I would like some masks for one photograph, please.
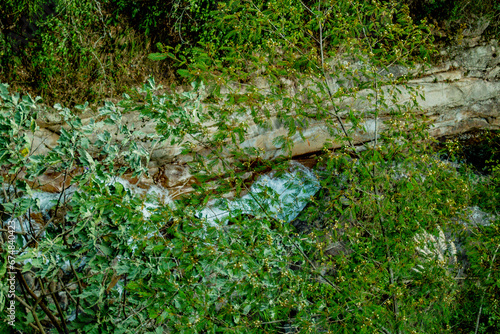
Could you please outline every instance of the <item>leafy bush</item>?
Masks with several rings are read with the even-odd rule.
[[[490,212],[498,212],[498,208],[500,189],[499,175],[500,153],[500,133],[497,131],[486,131],[475,131],[468,133],[453,139],[448,138],[444,143],[440,143],[437,147],[441,149],[441,154],[446,158],[456,162],[461,163],[464,168],[463,172],[467,177],[478,178],[476,175],[481,175],[482,182],[477,182],[472,200],[473,204],[478,206]]]
[[[499,28],[498,19],[500,15],[500,4],[496,0],[474,1],[458,0],[454,1],[436,0],[406,0],[405,2],[409,7],[413,18],[418,21],[423,19],[427,19],[433,22],[449,36],[452,42],[457,38],[459,42],[462,37],[462,32],[467,27],[473,27],[480,19],[485,19],[491,21],[484,34],[489,38],[498,38],[500,32]]]
[[[415,272],[411,269],[419,262],[411,245],[414,233],[435,223],[437,218],[454,207],[448,201],[443,208],[438,196],[434,205],[428,205],[430,196],[422,195],[422,207],[414,197],[410,187],[429,187],[429,195],[436,189],[417,176],[410,184],[404,178],[381,185],[379,194],[384,194],[383,217],[373,210],[378,198],[371,193],[374,183],[367,167],[352,160],[346,169],[337,157],[328,158],[328,175],[345,168],[355,187],[349,195],[353,204],[349,209],[337,211],[352,218],[346,220],[334,212],[340,221],[330,234],[344,229],[341,239],[350,249],[342,256],[331,256],[325,235],[312,233],[308,238],[293,233],[290,226],[267,219],[233,218],[233,225],[224,228],[208,227],[193,215],[204,201],[204,194],[177,202],[175,208],[165,205],[157,206],[148,218],[143,211],[146,198],[140,198],[115,180],[114,175],[121,175],[127,169],[113,167],[127,143],[132,146],[126,155],[129,167],[140,172],[143,153],[129,140],[130,130],[120,126],[120,116],[110,103],[100,111],[106,123],[114,124],[126,138],[115,147],[108,131],[94,145],[109,157],[99,163],[86,152],[92,148],[85,135],[102,126],[100,122],[82,127],[80,119],[63,108],[61,112],[71,128],[63,132],[58,146],[47,156],[35,156],[23,153],[27,142],[15,147],[4,145],[11,157],[5,165],[13,173],[25,165],[28,179],[44,172],[48,166],[65,173],[82,169],[73,179],[79,189],[68,199],[60,194],[51,219],[42,228],[31,221],[28,233],[18,232],[18,246],[27,251],[16,259],[22,304],[17,304],[17,329],[30,333],[33,327],[47,326],[61,332],[80,330],[84,332],[126,332],[134,329],[142,332],[160,330],[182,332],[227,330],[257,332],[297,328],[301,331],[330,329],[335,332],[346,326],[360,330],[413,326],[417,324],[424,329],[442,325],[442,317],[421,318],[415,311],[442,306],[435,297],[452,289],[445,267],[427,265],[425,271]],[[33,124],[35,104],[27,97],[18,105],[15,96],[4,95],[5,129],[15,125],[25,132]],[[3,204],[7,215],[21,219],[39,204],[31,197],[19,193]],[[399,225],[392,221],[392,210],[398,211],[412,205],[430,212],[407,209],[407,214],[398,216]],[[7,186],[32,192],[25,180],[19,177]],[[429,161],[429,176],[443,168]],[[390,219],[386,230],[377,219]],[[388,247],[396,265],[387,262]],[[409,201],[392,203],[395,195]],[[398,280],[392,282],[389,273],[393,269]],[[336,189],[327,181],[324,185],[332,192]],[[450,182],[450,175],[443,174],[444,182]],[[161,204],[158,199],[148,198],[150,202]],[[18,117],[8,117],[10,112],[17,112]],[[46,290],[41,301],[36,295]],[[400,310],[394,314],[394,301]],[[6,145],[14,137],[6,137]],[[330,204],[337,210],[336,200]],[[36,239],[37,247],[29,246]],[[399,312],[406,315],[399,320]]]
[[[75,104],[88,100],[95,102],[107,96],[118,96],[128,87],[137,85],[152,75],[164,82],[173,82],[178,80],[173,71],[179,65],[197,58],[200,45],[211,56],[241,59],[241,52],[265,50],[268,43],[282,43],[284,36],[298,47],[308,49],[302,42],[312,37],[318,40],[315,11],[319,2],[287,0],[263,1],[205,1],[179,0],[168,2],[155,0],[139,1],[108,0],[60,1],[23,1],[1,0],[1,9],[0,54],[1,81],[10,82],[13,87],[39,94],[50,104],[63,100]],[[469,24],[470,13],[492,19],[487,35],[498,36],[498,17],[500,8],[494,0],[477,2],[465,1],[446,2],[432,1],[381,2],[391,14],[380,21],[371,14],[370,3],[358,1],[353,2],[364,6],[360,8],[365,24],[365,31],[376,44],[374,48],[378,55],[391,56],[393,48],[402,48],[391,40],[399,23],[394,20],[392,26],[388,24],[395,11],[402,12],[407,3],[410,9],[403,13],[410,15],[416,23],[423,19],[452,22],[446,25],[452,36]],[[322,23],[325,34],[330,40],[327,48],[335,48],[339,42],[360,33],[350,26],[357,15],[347,1],[340,1],[332,7]],[[162,51],[164,47],[172,48],[178,61],[155,64],[145,57],[152,51]],[[407,31],[408,42],[417,37]],[[163,43],[159,50],[154,47],[157,42]],[[283,36],[276,37],[276,27]],[[302,3],[314,10],[309,12]],[[304,67],[303,58],[298,66]],[[411,50],[418,54],[419,50]]]
[[[455,327],[461,332],[487,333],[499,331],[500,325],[500,313],[498,296],[500,292],[499,289],[500,273],[498,253],[500,242],[499,237],[499,218],[489,226],[476,226],[472,228],[468,236],[466,246],[468,258],[470,262],[470,267],[467,273],[467,278],[461,287],[458,302],[462,307],[454,313],[454,318]]]
[[[280,25],[282,7],[264,8],[249,2],[231,3],[235,13],[247,13],[253,27],[262,27],[267,33],[254,35],[267,41],[258,51],[235,43],[219,58],[211,54],[207,43],[194,50],[196,58],[188,59],[178,73],[194,81],[189,91],[159,94],[152,78],[117,104],[107,102],[94,120],[86,124],[69,109],[56,105],[66,123],[56,147],[45,156],[34,155],[28,135],[36,130],[37,100],[10,94],[6,85],[1,85],[0,147],[4,186],[1,209],[6,223],[18,226],[14,234],[19,255],[11,262],[7,232],[3,230],[0,300],[10,301],[8,277],[15,271],[15,329],[25,332],[180,332],[317,332],[452,333],[459,314],[465,314],[463,328],[471,324],[459,301],[466,300],[455,277],[463,268],[449,236],[460,234],[462,226],[454,223],[471,201],[471,181],[431,155],[425,120],[418,110],[419,89],[408,84],[405,76],[393,75],[393,64],[409,65],[432,52],[428,27],[415,25],[399,3],[334,1],[296,5],[309,20],[306,26],[290,19],[292,26]],[[321,122],[333,139],[325,146],[321,194],[302,216],[309,234],[269,215],[254,217],[233,213],[229,224],[209,225],[196,214],[214,199],[233,189],[237,194],[248,187],[243,175],[267,158],[261,147],[249,145],[244,138],[250,128],[267,129],[280,126],[286,130],[269,145],[284,160],[292,155],[295,141],[315,140],[306,127]],[[146,171],[152,151],[159,142],[181,146],[197,179],[193,192],[171,204],[151,192],[140,194],[118,178],[128,173],[141,177]],[[483,243],[473,232],[469,238],[471,270],[478,273],[487,266],[491,270],[477,278],[484,292],[482,317],[495,311],[493,281],[498,275],[493,243]],[[37,178],[45,172],[58,173],[71,179],[72,188],[64,187],[45,216],[36,195]],[[156,122],[158,134],[148,137],[123,123],[119,107],[140,111],[141,116]],[[262,209],[277,196],[266,188],[260,193]],[[173,58],[182,61],[180,54],[167,49],[152,58]],[[279,171],[286,169],[279,161],[266,163]],[[254,82],[259,74],[268,82],[263,88]],[[411,99],[402,104],[398,93],[404,90]],[[355,137],[367,140],[356,148]],[[88,140],[89,134],[98,132],[95,142]],[[345,14],[343,21],[328,20]]]
[[[135,31],[123,20],[108,22],[111,15],[106,10],[105,2],[87,0],[83,1],[17,1],[3,0],[0,6],[4,14],[0,19],[3,27],[0,33],[0,79],[10,83],[15,88],[19,87],[43,96],[46,102],[53,104],[62,100],[73,105],[88,101],[94,102],[100,97],[118,95],[124,91],[126,87],[142,82],[149,74],[160,74],[159,68],[146,59],[145,51],[148,47],[149,40]]]

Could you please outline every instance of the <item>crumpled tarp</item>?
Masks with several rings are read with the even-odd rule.
[[[289,171],[279,175],[274,171],[268,174],[260,176],[251,186],[249,193],[239,198],[231,200],[223,199],[219,199],[215,203],[199,212],[198,217],[205,220],[209,225],[218,225],[218,223],[226,223],[230,217],[242,214],[257,217],[267,217],[277,219],[288,223],[295,219],[320,188],[319,180],[311,170],[296,161],[291,161]]]

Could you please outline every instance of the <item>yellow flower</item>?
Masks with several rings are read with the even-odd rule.
[[[20,152],[24,158],[25,157],[29,154],[29,149],[27,148],[23,148]]]

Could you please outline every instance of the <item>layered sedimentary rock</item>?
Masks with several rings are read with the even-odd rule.
[[[429,69],[416,79],[410,81],[408,85],[399,87],[398,104],[410,100],[412,95],[411,88],[419,87],[426,98],[418,100],[422,111],[432,123],[430,131],[431,135],[437,137],[462,133],[475,129],[500,129],[500,55],[498,41],[494,40],[478,45],[479,39],[473,36],[467,40],[464,46],[449,48],[441,53],[447,60]],[[150,171],[157,183],[169,188],[189,184],[189,173],[185,164],[191,158],[182,154],[181,146],[164,143],[151,149]],[[250,117],[246,120],[249,126],[242,146],[260,148],[264,153],[263,157],[271,159],[283,153],[280,147],[273,144],[275,138],[287,134],[287,130],[275,116],[268,121],[271,126],[265,129],[253,124]],[[293,155],[301,155],[320,151],[327,141],[333,140],[323,123],[319,121],[311,121],[302,133],[303,137],[297,134],[293,138],[294,142]],[[54,114],[46,113],[37,121],[40,128],[32,137],[34,153],[44,153],[55,146],[61,129],[67,126]],[[133,125],[146,134],[155,133],[155,122],[141,119],[138,112],[126,112],[122,121],[129,126]],[[353,139],[358,144],[373,139],[375,128],[373,119],[366,118],[363,124],[365,129],[356,133]],[[361,111],[374,107],[368,102],[350,101]],[[406,73],[406,69],[395,66],[389,69],[396,76]],[[257,78],[257,85],[265,90],[267,84],[265,80]],[[153,183],[151,179],[140,181],[145,187]],[[82,119],[84,124],[90,121],[90,117]],[[206,148],[198,147],[200,153]]]

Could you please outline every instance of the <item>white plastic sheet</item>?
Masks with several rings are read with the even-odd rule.
[[[250,215],[256,217],[268,217],[280,220],[286,222],[290,222],[297,217],[307,204],[320,188],[320,184],[316,176],[311,170],[297,162],[292,161],[288,172],[278,176],[273,172],[259,177],[250,188],[249,193],[237,199],[231,200],[221,199],[201,211],[198,215],[199,218],[205,219],[208,224],[213,225],[220,223],[226,223],[231,216],[242,214]]]

